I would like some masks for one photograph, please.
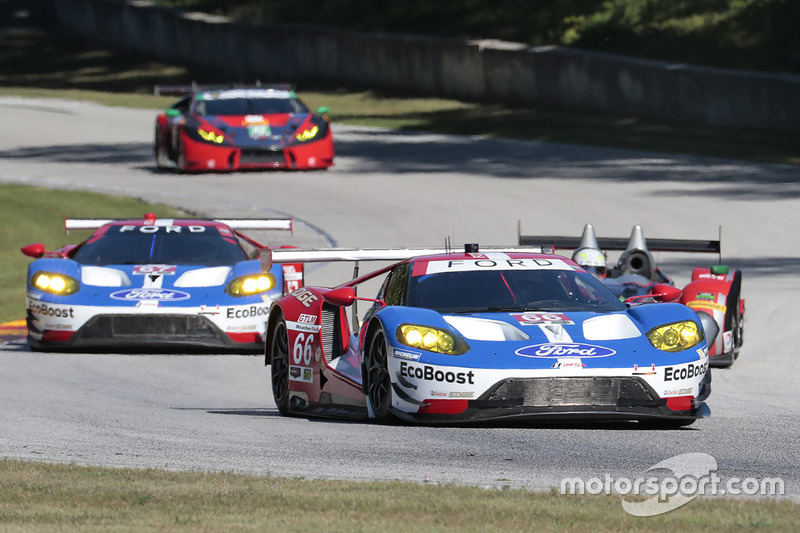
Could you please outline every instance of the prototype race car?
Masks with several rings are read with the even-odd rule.
[[[232,171],[240,169],[324,169],[333,165],[334,151],[332,132],[326,114],[329,109],[322,107],[312,113],[288,86],[216,89],[193,86],[156,86],[155,94],[180,94],[185,95],[157,116],[155,126],[155,155],[158,168],[175,168],[179,171]]]
[[[129,351],[175,349],[257,352],[263,350],[266,317],[271,301],[303,285],[303,264],[284,264],[262,270],[261,252],[267,248],[238,230],[292,230],[292,219],[240,219],[226,220],[160,219],[148,212],[143,219],[118,220],[66,219],[65,230],[94,229],[90,237],[82,243],[47,252],[41,243],[24,246],[21,252],[36,259],[29,264],[27,280],[27,339],[32,350],[104,350]]]
[[[580,239],[572,237],[556,236],[529,236],[519,235],[519,244],[544,243],[559,249],[574,249],[573,258],[593,273],[610,289],[622,299],[649,294],[656,284],[667,284],[674,285],[674,281],[658,267],[651,251],[718,254],[721,263],[721,240],[657,239],[646,240],[641,226],[634,226],[629,238],[597,238],[592,224],[587,224]],[[719,264],[693,269],[690,282],[684,287],[679,301],[695,310],[701,319],[709,349],[709,363],[715,367],[729,367],[738,356],[743,342],[745,301],[741,296],[742,274],[740,270],[724,265]],[[605,253],[599,250],[622,250],[614,267],[606,268]],[[590,261],[580,261],[593,253],[600,258],[597,264]]]
[[[570,259],[542,251],[542,247],[482,250],[475,244],[466,246],[464,251],[396,249],[378,250],[272,250],[271,259],[277,262],[401,260],[333,288],[307,286],[273,302],[268,319],[265,360],[270,367],[273,397],[282,415],[334,417],[371,417],[380,421],[401,420],[434,424],[507,420],[576,421],[630,420],[680,426],[710,414],[705,401],[710,392],[707,347],[697,313],[678,303],[624,304],[611,291]],[[677,299],[681,291],[668,285],[657,285],[649,301]],[[371,282],[381,284],[375,299],[358,297],[356,289]],[[363,299],[371,305],[360,317],[355,304]]]

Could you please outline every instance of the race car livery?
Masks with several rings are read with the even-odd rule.
[[[333,137],[325,106],[311,112],[289,86],[220,88],[200,88],[196,86],[157,86],[156,94],[182,94],[182,98],[157,116],[155,126],[155,157],[158,168],[173,168],[181,172],[233,171],[243,169],[324,169],[333,165],[334,153]]]
[[[708,350],[697,312],[676,302],[624,304],[601,283],[569,259],[535,248],[483,249],[471,244],[462,252],[414,249],[359,250],[275,250],[270,254],[272,261],[401,260],[332,288],[307,286],[273,303],[268,320],[264,362],[269,365],[274,399],[283,415],[393,419],[435,424],[517,419],[546,421],[615,420],[650,422],[676,426],[685,425],[710,414],[705,401],[710,392]],[[650,301],[678,297],[673,287],[659,285],[650,293]],[[355,289],[370,282],[381,284],[376,298],[360,298]],[[354,310],[358,301],[370,304],[361,317]]]
[[[256,351],[262,349],[266,319],[271,301],[302,285],[302,264],[284,264],[263,271],[260,253],[267,248],[241,233],[240,229],[291,229],[291,219],[210,220],[194,219],[161,219],[148,213],[143,219],[109,220],[66,219],[66,229],[95,229],[90,237],[81,243],[49,252],[40,244],[27,245],[22,252],[36,259],[28,266],[27,317],[28,342],[32,350],[101,350],[134,351],[167,349]]]

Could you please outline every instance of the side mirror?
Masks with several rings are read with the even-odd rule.
[[[340,288],[333,289],[327,292],[322,295],[325,302],[326,302],[339,307],[346,307],[352,305],[356,298],[355,288],[351,287],[338,287]]]
[[[45,252],[45,246],[41,243],[35,243],[22,247],[21,250],[24,255],[37,259],[42,257]]]
[[[677,301],[681,298],[683,291],[679,288],[671,285],[663,284],[655,284],[651,290],[651,294],[654,299],[661,302],[673,302]]]

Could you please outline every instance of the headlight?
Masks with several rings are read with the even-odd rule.
[[[454,336],[449,332],[435,328],[410,324],[404,324],[399,326],[396,332],[397,341],[410,347],[435,352],[453,355],[459,355],[465,353],[467,348],[464,342]]]
[[[297,139],[302,142],[306,142],[312,140],[317,136],[320,131],[319,127],[315,125],[315,126],[304,130],[296,134]]]
[[[276,280],[273,274],[267,273],[265,274],[254,274],[237,278],[231,281],[226,288],[226,292],[230,295],[236,297],[248,296],[256,294],[263,293],[268,291],[276,286]]]
[[[220,134],[217,134],[212,131],[207,131],[203,129],[198,129],[197,132],[200,137],[204,140],[212,143],[221,144],[224,140],[224,135]]]
[[[78,292],[80,288],[80,284],[76,278],[63,274],[40,271],[34,274],[31,279],[31,285],[39,290],[56,295],[65,296]]]
[[[702,329],[695,321],[682,321],[652,329],[647,333],[647,337],[653,346],[658,349],[668,352],[675,352],[688,349],[700,343],[704,338]]]

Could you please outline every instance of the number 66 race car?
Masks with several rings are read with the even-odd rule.
[[[707,346],[698,314],[679,303],[623,303],[603,284],[570,259],[532,248],[478,250],[478,245],[466,245],[465,251],[396,249],[378,250],[273,250],[270,255],[274,262],[401,260],[333,288],[305,287],[273,302],[268,319],[265,360],[270,366],[272,389],[277,408],[284,415],[343,417],[371,417],[383,422],[396,418],[422,423],[479,422],[494,420],[628,420],[682,426],[710,414],[705,401],[710,392]],[[681,291],[668,285],[656,285],[647,300],[675,300]],[[381,285],[375,298],[361,298],[355,291],[370,282]],[[361,316],[355,306],[360,300],[370,305]]]
[[[66,219],[65,229],[95,229],[90,238],[77,245],[68,245],[49,253],[41,243],[22,247],[22,253],[36,259],[28,267],[27,304],[28,342],[32,350],[75,350],[80,349],[130,351],[174,349],[237,351],[262,351],[267,312],[272,301],[303,284],[303,265],[289,263],[262,270],[261,252],[267,248],[243,234],[238,230],[291,230],[292,219],[243,219],[225,220],[161,219],[147,213],[143,219],[116,220]]]

